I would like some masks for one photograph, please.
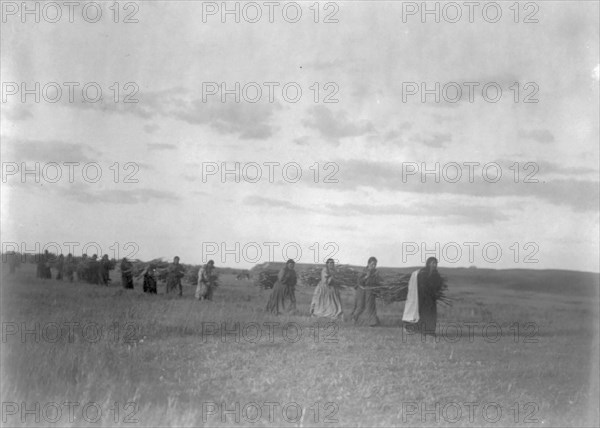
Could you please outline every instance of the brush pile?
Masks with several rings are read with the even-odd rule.
[[[408,292],[408,283],[410,278],[410,274],[382,274],[378,273],[373,285],[369,287],[364,287],[365,289],[369,289],[377,298],[382,300],[387,303],[406,301]]]
[[[196,285],[198,281],[199,273],[201,266],[197,265],[184,265],[185,270],[185,274],[182,280],[182,283],[193,284],[191,285]]]
[[[273,287],[276,282],[278,278],[278,271],[274,269],[264,269],[259,272],[254,274],[254,285],[258,286],[263,289],[269,289],[273,288]]]
[[[160,281],[166,281],[168,270],[170,263],[159,258],[146,262],[138,260],[131,260],[131,262],[133,267],[132,272],[134,278],[140,277],[146,268],[146,267],[150,267],[155,270],[156,279]],[[182,282],[184,284],[190,284],[194,285],[197,284],[199,272],[201,266],[197,265],[192,265],[182,264],[185,272]],[[215,281],[219,278],[217,277]]]
[[[156,269],[159,277],[161,276],[161,271],[166,269],[170,263],[164,261],[160,258],[157,259],[154,259],[148,262],[144,262],[140,260],[131,260],[132,265],[133,267],[132,271],[133,277],[137,277],[141,275],[146,268],[146,267],[150,266],[155,269]]]
[[[311,267],[304,269],[298,273],[298,282],[304,286],[312,287],[316,287],[320,281],[321,277],[321,269],[316,267]]]
[[[336,285],[343,288],[356,288],[358,273],[355,269],[345,265],[339,265],[336,267],[335,282]],[[312,267],[301,270],[298,274],[299,279],[304,286],[316,287],[319,283],[321,279],[322,268],[318,267]]]
[[[411,274],[385,274],[381,275],[378,272],[377,279],[372,287],[365,287],[372,291],[377,297],[387,303],[407,301],[408,285]],[[440,276],[440,282],[434,285],[430,285],[430,291],[433,295],[434,300],[448,306],[452,304],[452,299],[447,296],[448,288],[446,279]]]

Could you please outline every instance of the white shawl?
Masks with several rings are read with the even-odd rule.
[[[420,317],[419,316],[418,293],[418,285],[417,276],[420,270],[415,270],[411,275],[408,286],[408,291],[406,303],[404,309],[402,320],[406,322],[415,323],[419,322]]]

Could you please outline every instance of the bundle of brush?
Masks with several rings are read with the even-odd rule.
[[[273,269],[265,269],[256,274],[255,273],[254,285],[261,287],[263,289],[269,289],[273,288],[273,287],[276,282],[278,278],[278,271]]]
[[[381,274],[378,272],[374,280],[369,288],[375,295],[378,298],[387,303],[406,301],[408,293],[408,283],[410,278],[410,274]]]
[[[356,286],[358,276],[358,272],[346,265],[339,265],[336,267],[335,280],[334,284],[343,288],[355,288]],[[323,267],[310,267],[304,269],[298,273],[299,280],[304,286],[316,287],[321,280],[321,278]]]
[[[140,276],[148,266],[155,269],[159,279],[164,279],[160,276],[166,276],[166,269],[170,263],[164,261],[160,258],[152,260],[148,262],[144,262],[139,260],[133,260],[132,263],[133,268],[132,271],[133,276],[136,277]]]
[[[357,270],[346,265],[336,265],[335,284],[343,288],[347,288],[356,289],[359,273]]]
[[[302,270],[298,274],[298,278],[300,283],[301,283],[305,286],[316,287],[320,281],[321,277],[321,269],[317,267],[311,267]]]
[[[184,283],[195,285],[197,284],[199,275],[200,267],[199,265],[184,265],[185,273],[183,278],[182,281]]]
[[[371,282],[370,286],[364,287],[369,289],[380,299],[387,303],[407,301],[408,292],[408,283],[412,274],[378,274],[375,279]],[[432,296],[434,300],[448,306],[452,304],[452,299],[447,296],[448,287],[446,279],[440,275],[438,280],[428,281],[427,290]]]
[[[435,301],[443,304],[447,306],[451,306],[452,302],[451,298],[447,296],[448,288],[447,281],[445,277],[439,275],[439,281],[435,281],[435,285],[431,286],[431,292]]]

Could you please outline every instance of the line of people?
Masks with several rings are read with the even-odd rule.
[[[405,328],[434,335],[437,321],[437,307],[436,292],[442,287],[442,279],[437,270],[437,259],[431,256],[424,267],[413,272],[409,281],[407,298],[402,319]],[[372,289],[378,285],[377,262],[376,257],[370,257],[365,268],[358,276],[354,294],[354,307],[349,319],[356,325],[365,325],[373,327],[380,325],[380,321],[377,314],[376,295]],[[310,317],[321,317],[343,321],[344,317],[339,285],[336,281],[336,267],[333,259],[328,259],[325,266],[321,272],[321,279],[314,291],[310,307]],[[295,287],[297,283],[297,278],[294,260],[290,259],[280,271],[268,301],[266,311],[279,316],[283,310],[292,315],[296,310]],[[289,305],[286,310],[286,303],[289,299]]]
[[[136,278],[143,279],[143,292],[157,295],[157,286],[159,278],[164,277],[166,284],[166,294],[176,293],[181,297],[183,293],[182,280],[185,275],[185,268],[180,262],[180,258],[176,255],[172,262],[165,269],[160,269],[150,262]],[[209,260],[208,263],[200,268],[195,293],[195,298],[199,300],[212,300],[213,296],[214,290],[218,285],[218,277],[213,260]],[[129,289],[134,289],[133,265],[127,258],[123,258],[120,265],[121,275],[121,280],[124,288]]]
[[[90,259],[85,253],[78,261],[70,252],[66,257],[62,254],[58,256],[51,254],[47,250],[42,254],[36,255],[37,263],[36,277],[43,279],[52,279],[52,268],[56,269],[56,275],[55,279],[60,281],[65,280],[73,282],[76,273],[79,281],[85,281],[89,283],[108,286],[111,280],[109,274],[110,270],[114,269],[114,262],[110,260],[106,254],[100,259],[95,253]]]

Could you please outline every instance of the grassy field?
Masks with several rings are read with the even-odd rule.
[[[598,274],[563,271],[440,269],[448,278],[453,307],[439,307],[438,338],[434,339],[408,334],[400,326],[403,303],[377,304],[382,327],[358,327],[347,321],[335,323],[308,318],[312,288],[297,287],[298,314],[276,317],[263,312],[270,291],[260,290],[247,280],[237,281],[233,275],[223,275],[213,302],[195,302],[192,287],[185,287],[183,298],[164,294],[164,286],[159,287],[159,295],[144,295],[138,282],[135,290],[124,291],[116,274],[110,287],[35,279],[34,265],[23,265],[13,278],[3,269],[2,294],[2,421],[5,426],[489,426],[594,426],[598,424]],[[345,315],[351,314],[353,302],[352,291],[342,291]]]

